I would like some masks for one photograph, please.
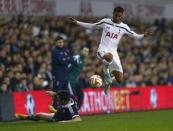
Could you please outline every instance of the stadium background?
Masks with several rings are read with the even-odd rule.
[[[51,68],[51,48],[57,35],[63,36],[66,40],[66,44],[73,53],[79,52],[82,47],[86,46],[90,48],[90,54],[85,62],[85,67],[80,76],[80,82],[85,88],[85,95],[84,104],[80,112],[84,114],[106,113],[128,111],[136,111],[173,108],[173,67],[173,50],[172,46],[173,38],[173,16],[172,12],[173,6],[173,2],[168,0],[164,1],[158,0],[145,0],[141,1],[135,0],[127,1],[99,0],[39,0],[0,0],[0,47],[0,88],[1,92],[0,97],[0,115],[2,121],[13,120],[13,116],[14,112],[32,113],[34,108],[38,111],[47,111],[46,105],[50,104],[51,99],[45,97],[43,90],[52,88],[52,77],[50,72]],[[119,46],[119,53],[124,70],[125,81],[120,85],[114,83],[110,95],[105,96],[102,89],[88,89],[88,77],[96,73],[102,75],[102,66],[96,57],[96,50],[98,46],[100,38],[100,31],[92,30],[86,30],[78,26],[73,25],[67,20],[67,16],[76,16],[78,20],[89,22],[95,22],[103,17],[107,17],[111,16],[113,8],[118,5],[124,6],[126,13],[126,21],[134,31],[140,32],[149,27],[154,31],[153,35],[141,41],[133,40],[125,36]],[[27,99],[33,100],[28,107]],[[43,107],[39,107],[39,102],[43,103]],[[40,101],[44,99],[46,101]]]

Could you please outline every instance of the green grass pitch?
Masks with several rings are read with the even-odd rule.
[[[83,121],[81,122],[66,123],[62,123],[52,122],[54,123],[41,121],[39,122],[22,121],[18,122],[1,122],[0,125],[0,131],[173,131],[173,110],[163,110],[161,111],[157,111],[139,112],[119,113],[104,115],[98,115],[84,116],[82,117]]]

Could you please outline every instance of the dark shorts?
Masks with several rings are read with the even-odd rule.
[[[70,110],[63,108],[65,109],[61,109],[57,111],[54,115],[52,119],[54,121],[59,121],[68,120],[72,120],[72,116],[69,111]]]

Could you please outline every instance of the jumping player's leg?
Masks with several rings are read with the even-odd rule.
[[[116,82],[121,83],[123,79],[123,71],[121,63],[119,56],[117,52],[113,52],[113,60],[110,66],[109,67],[110,71],[114,78],[115,78]]]
[[[106,53],[103,57],[103,61],[104,61],[108,62],[107,66],[106,63],[103,70],[104,76],[104,81],[106,91],[108,87],[109,89],[109,87],[112,82],[111,75],[110,76],[111,73],[109,69],[109,65],[111,64],[113,59],[113,55],[110,53]]]
[[[105,60],[108,64],[108,66],[104,66],[107,68],[104,68],[104,83],[106,83],[104,87],[105,88],[105,92],[106,94],[108,93],[110,88],[110,84],[112,83],[113,77],[118,83],[122,82],[123,78],[123,71],[119,57],[118,53],[115,51],[104,53],[103,52],[103,51],[100,52],[104,54],[102,54],[102,58],[103,60],[101,61]],[[111,78],[110,74],[114,76]],[[106,65],[105,63],[104,65]]]
[[[98,51],[97,54],[98,58],[103,62],[104,66],[103,72],[104,76],[104,88],[106,95],[108,93],[110,86],[110,85],[112,82],[111,75],[110,74],[109,65],[112,63],[113,57],[112,53],[103,51]]]
[[[104,74],[104,78],[105,90],[109,90],[107,89],[110,88],[110,84],[112,83],[111,74],[110,76],[111,73],[109,69],[109,65],[112,63],[113,59],[113,55],[112,54],[108,52],[109,53],[106,53],[103,57],[103,64],[105,62],[109,63],[107,65],[105,64],[103,72]]]

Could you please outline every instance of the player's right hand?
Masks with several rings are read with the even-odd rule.
[[[77,20],[76,19],[72,17],[68,17],[69,20],[74,23],[77,24]]]
[[[149,36],[153,34],[153,31],[150,29],[146,29],[148,30],[145,30],[143,34],[144,34],[144,38],[145,37]]]

